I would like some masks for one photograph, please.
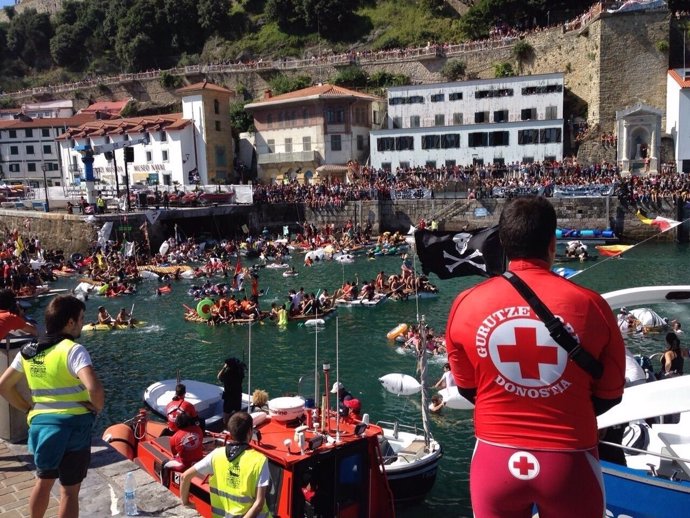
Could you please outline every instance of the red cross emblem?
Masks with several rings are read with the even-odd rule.
[[[523,480],[529,480],[534,478],[539,474],[540,468],[539,462],[534,455],[528,452],[518,451],[509,457],[508,467],[511,474],[516,478]]]
[[[539,364],[549,364],[554,365],[558,364],[558,347],[550,344],[538,344],[536,329],[532,327],[514,327],[515,344],[501,344],[497,345],[499,361],[509,363],[518,363],[522,379],[540,380]]]

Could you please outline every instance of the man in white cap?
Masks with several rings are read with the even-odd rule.
[[[338,400],[338,410],[341,416],[347,416],[349,412],[349,408],[343,403],[354,398],[345,388],[341,381],[335,381],[330,392],[333,394],[337,394]]]

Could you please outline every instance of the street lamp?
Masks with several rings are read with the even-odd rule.
[[[44,161],[41,165],[41,169],[43,173],[44,184],[45,202],[45,212],[50,212],[49,205],[48,190],[46,173],[47,167],[47,165]]]

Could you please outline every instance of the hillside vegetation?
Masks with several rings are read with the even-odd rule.
[[[353,50],[374,50],[425,45],[429,43],[457,42],[487,37],[495,26],[525,28],[572,19],[589,7],[593,2],[584,0],[459,0],[469,8],[462,17],[443,0],[86,0],[82,1],[66,0],[58,13],[52,16],[29,8],[18,15],[13,8],[5,8],[9,21],[0,25],[0,61],[3,73],[0,77],[0,90],[9,91],[29,87],[73,81],[88,77],[211,62],[283,57],[307,57],[315,54]]]

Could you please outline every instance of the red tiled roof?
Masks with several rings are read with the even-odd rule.
[[[104,112],[106,113],[120,115],[122,111],[125,107],[130,101],[128,98],[127,100],[115,101],[103,101],[94,103],[90,105],[86,108],[82,109],[79,113],[87,113]]]
[[[292,102],[302,100],[318,99],[341,98],[352,97],[365,100],[375,101],[381,99],[375,96],[359,92],[335,85],[326,83],[279,95],[264,99],[258,99],[245,107],[263,106],[271,103]]]
[[[669,73],[671,76],[678,84],[681,88],[690,88],[690,79],[686,79],[679,74],[675,69],[671,69],[670,68]],[[680,69],[678,70],[682,70],[684,69]]]
[[[235,94],[233,91],[221,86],[206,81],[202,81],[176,90],[176,93],[180,94],[193,92],[201,90],[211,91],[231,94]]]
[[[23,129],[40,128],[63,127],[75,127],[96,119],[96,115],[92,112],[87,114],[77,114],[71,117],[65,118],[39,118],[28,120],[19,119],[9,120],[0,120],[0,129]]]
[[[139,133],[164,130],[171,131],[180,130],[193,122],[188,119],[183,119],[181,113],[174,114],[128,118],[123,118],[107,120],[97,120],[71,128],[57,138],[59,140],[64,140],[70,138],[87,138],[93,136],[118,135],[130,133]]]

